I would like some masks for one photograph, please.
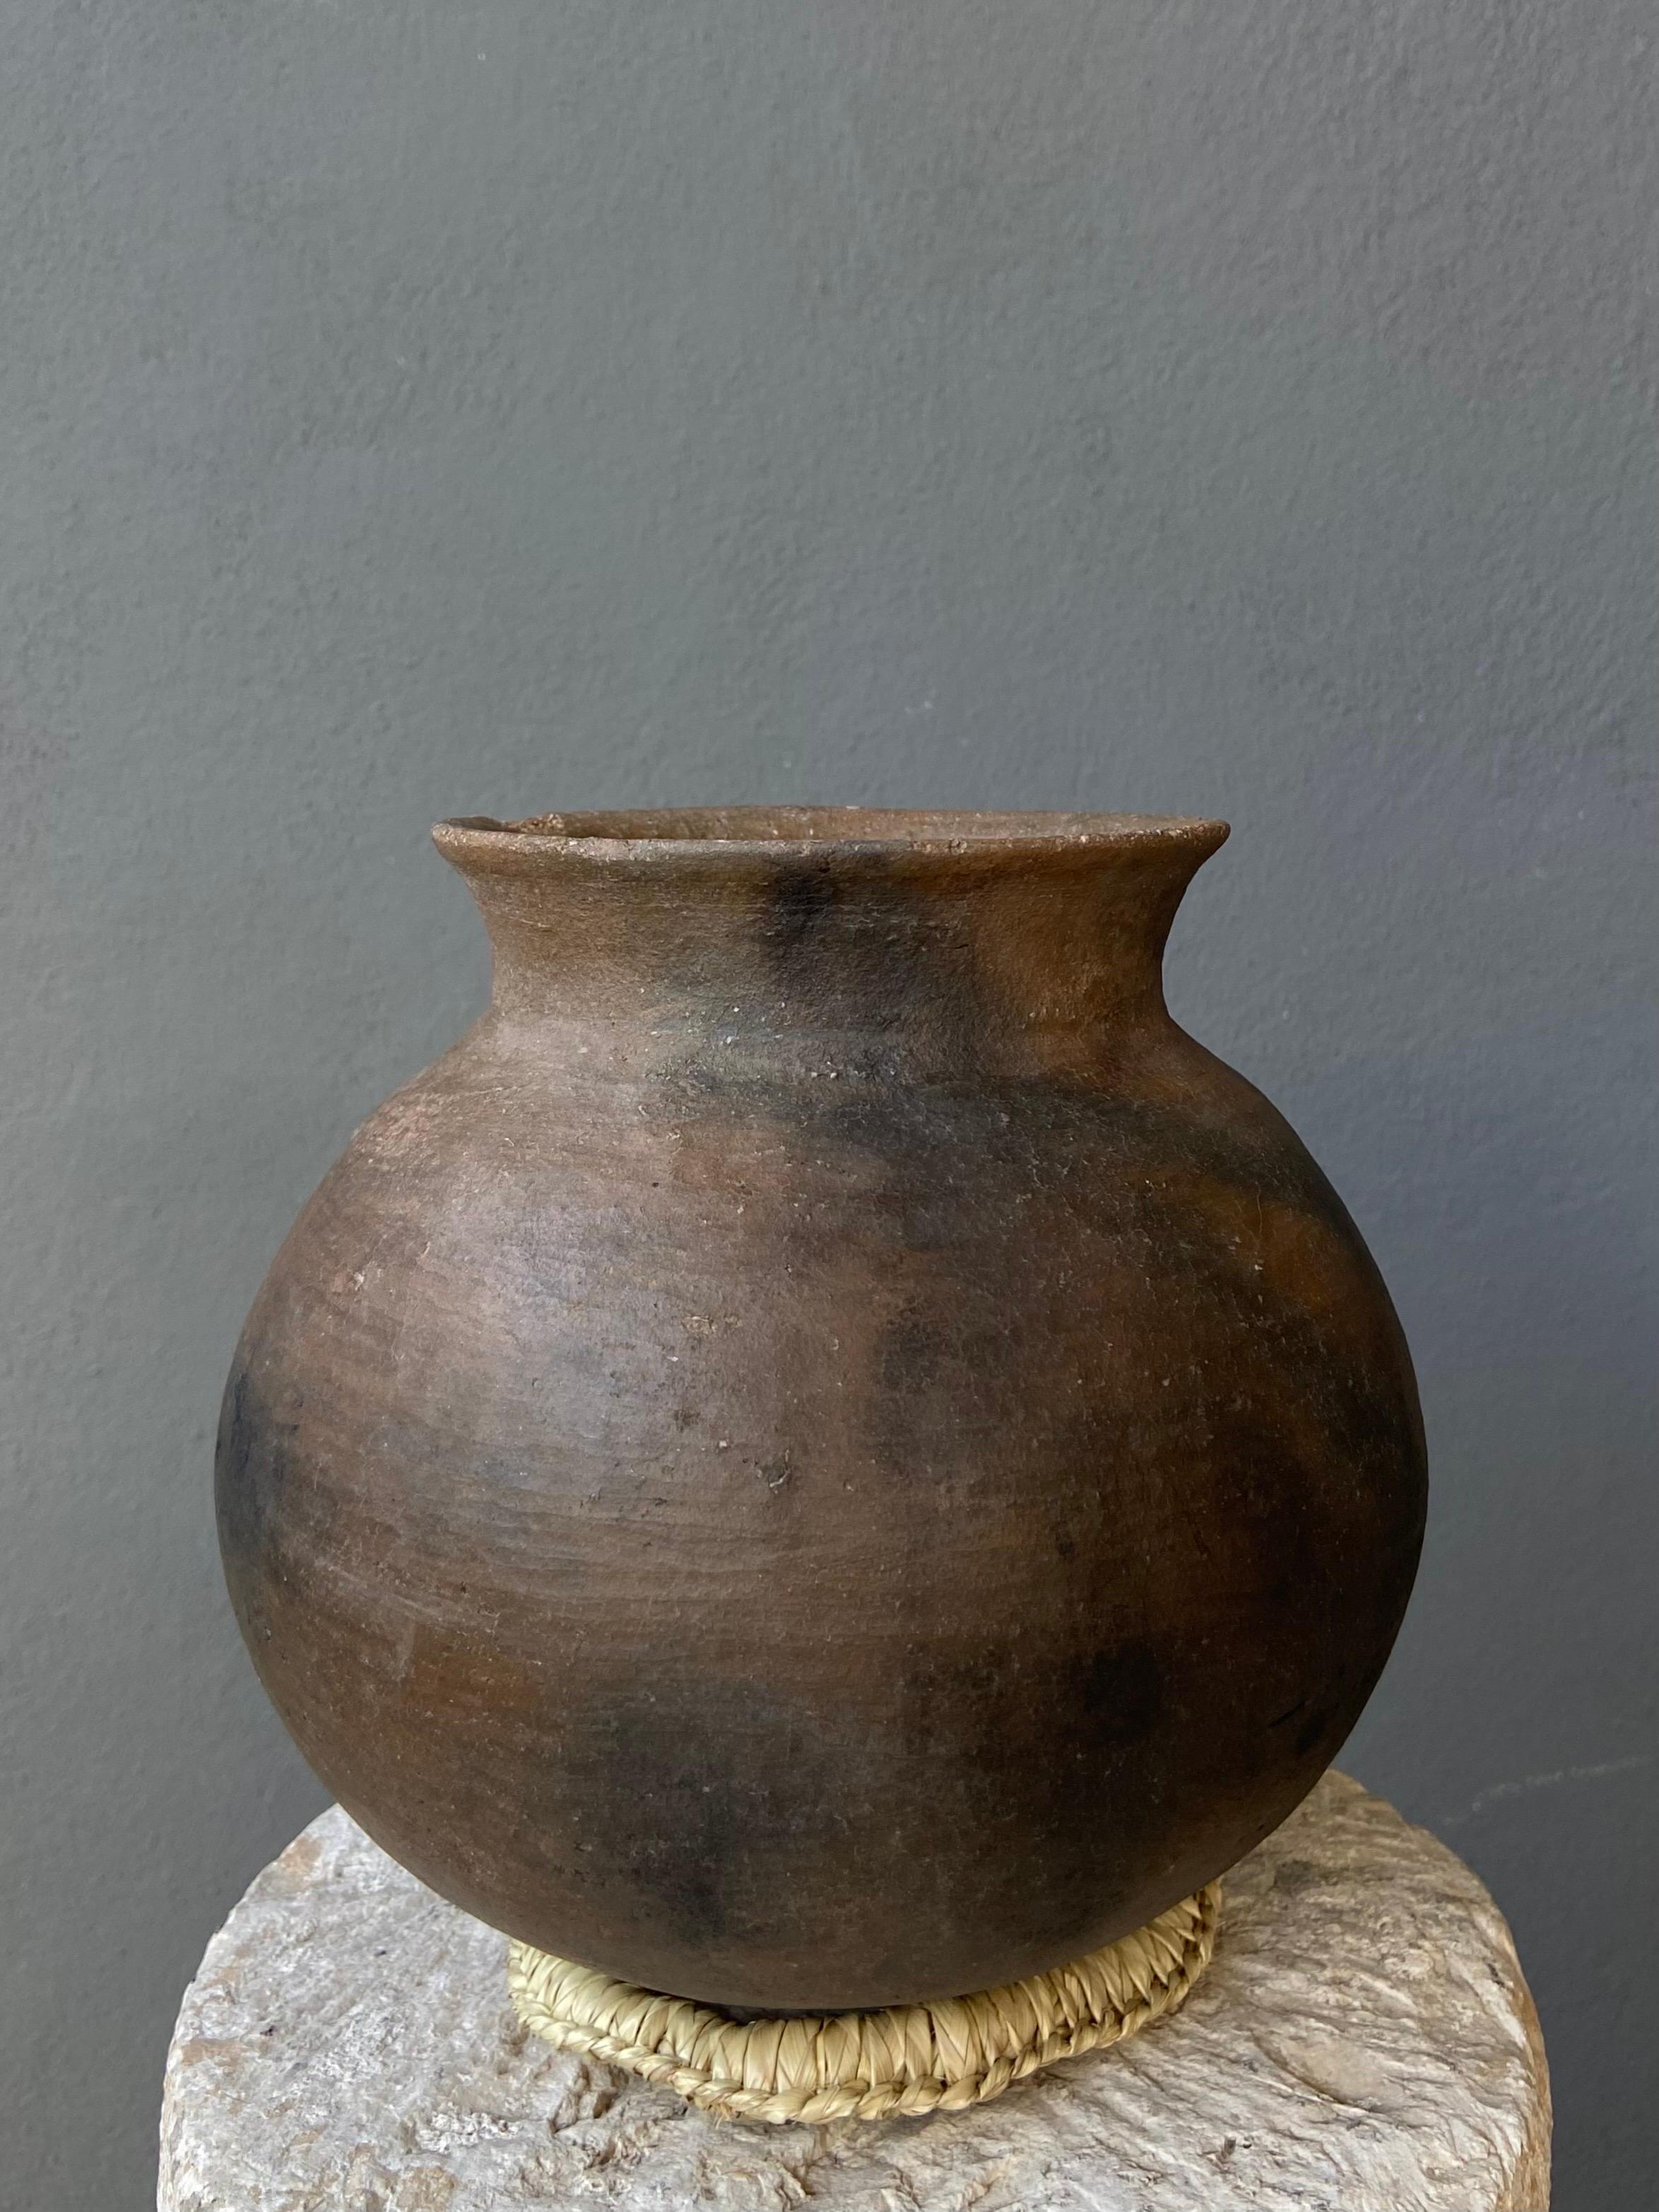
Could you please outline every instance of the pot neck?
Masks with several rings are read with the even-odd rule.
[[[483,819],[439,824],[434,838],[477,900],[493,943],[493,1010],[501,1020],[702,1031],[728,1043],[756,1033],[873,1037],[922,1048],[929,1064],[1052,1058],[1054,1040],[1163,1015],[1162,948],[1187,883],[1227,835],[1222,823],[1118,817],[927,817],[736,810],[710,816],[556,817],[509,826]]]

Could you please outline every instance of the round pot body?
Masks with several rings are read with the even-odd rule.
[[[1225,827],[1157,818],[738,810],[444,823],[434,835],[478,900],[494,941],[494,1003],[476,1027],[360,1128],[283,1246],[245,1328],[226,1396],[217,1464],[222,1546],[237,1614],[264,1685],[308,1760],[370,1834],[435,1890],[521,1939],[647,1986],[732,2008],[834,2010],[937,1998],[1047,1969],[1142,1923],[1252,1848],[1310,1789],[1358,1715],[1395,1636],[1419,1556],[1425,1496],[1420,1425],[1407,1349],[1379,1277],[1340,1201],[1275,1109],[1172,1023],[1161,994],[1161,950],[1182,889]]]

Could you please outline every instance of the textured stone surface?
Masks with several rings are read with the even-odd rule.
[[[258,1880],[211,1945],[182,2008],[167,2071],[160,2201],[162,2212],[509,2212],[527,2206],[786,2212],[803,2204],[883,2212],[1538,2212],[1548,2203],[1549,2087],[1536,2018],[1504,1923],[1479,1881],[1449,1850],[1346,1778],[1336,1774],[1230,1878],[1222,1940],[1212,1972],[1181,2014],[1116,2050],[1067,2063],[975,2112],[926,2121],[768,2129],[710,2121],[665,2092],[553,2051],[524,2035],[506,2002],[503,1939],[440,1901],[379,1851],[337,1808],[320,1818]]]

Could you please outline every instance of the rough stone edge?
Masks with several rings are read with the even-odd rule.
[[[1511,1990],[1522,2024],[1535,2091],[1530,2107],[1528,2131],[1508,2190],[1494,2209],[1494,2212],[1549,2212],[1553,2180],[1553,2094],[1547,2057],[1535,2002],[1519,1962],[1518,1952],[1506,1917],[1498,1914],[1507,1938]]]

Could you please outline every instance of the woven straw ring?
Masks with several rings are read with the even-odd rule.
[[[982,2103],[1040,2068],[1122,2039],[1178,2007],[1206,1967],[1213,1950],[1222,1894],[1213,1882],[1136,1931],[1066,1966],[963,1998],[837,2015],[737,2020],[714,2008],[648,1991],[515,1942],[509,1948],[508,1983],[518,2016],[526,2027],[560,2048],[625,2068],[721,2116],[780,2123],[920,2115]]]

